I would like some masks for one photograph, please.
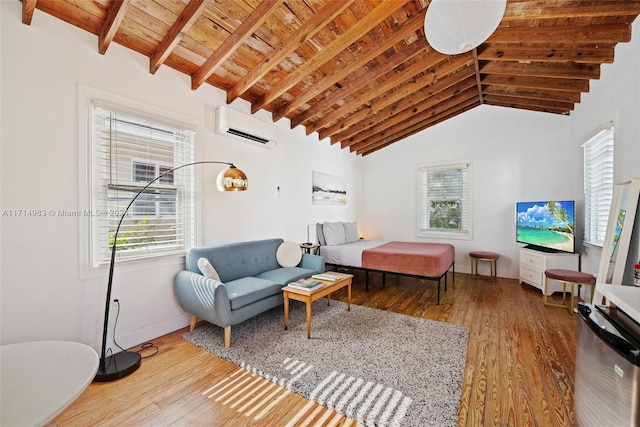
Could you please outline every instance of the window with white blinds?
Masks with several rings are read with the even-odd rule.
[[[584,152],[584,189],[585,199],[584,242],[601,247],[604,243],[607,227],[608,218],[613,195],[614,181],[614,128],[613,123],[606,123],[594,135],[587,140],[583,146]]]
[[[418,221],[417,233],[419,237],[437,237],[459,239],[472,239],[471,174],[471,162],[461,163],[421,165],[417,169],[418,205],[417,215]]]
[[[163,175],[138,197],[129,208],[118,233],[116,260],[140,259],[182,253],[195,242],[195,173],[192,168],[182,168],[172,172],[172,168],[194,161],[195,132],[171,121],[148,116],[143,113],[134,112],[96,100],[92,102],[91,119],[91,151],[92,155],[91,192],[91,261],[94,268],[109,263],[116,229],[121,216],[137,193],[157,176]]]

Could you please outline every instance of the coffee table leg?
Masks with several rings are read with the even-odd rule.
[[[348,300],[348,311],[350,311],[351,297],[351,284],[350,282],[347,286]]]
[[[306,302],[306,315],[307,331],[307,335],[310,340],[311,326],[311,306],[312,304],[310,300]]]
[[[285,291],[283,296],[284,298],[284,325],[286,331],[288,328],[289,308],[289,299],[288,292]]]

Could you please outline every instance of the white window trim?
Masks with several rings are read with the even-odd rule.
[[[460,161],[442,162],[422,164],[417,165],[416,172],[416,203],[417,207],[416,214],[416,229],[418,237],[447,239],[462,240],[472,240],[473,236],[472,228],[473,216],[472,208],[473,204],[472,196],[473,194],[473,166],[471,160],[464,160]],[[461,167],[467,167],[468,183],[466,198],[468,204],[467,208],[468,212],[468,229],[464,231],[450,230],[425,230],[421,229],[421,219],[423,202],[421,191],[421,176],[424,169],[437,170],[460,168]]]
[[[583,139],[585,141],[581,146],[583,149],[583,183],[585,192],[584,195],[584,202],[585,206],[583,220],[583,244],[589,246],[597,248],[602,248],[604,241],[604,235],[606,234],[609,210],[607,207],[604,223],[602,225],[603,235],[603,239],[602,243],[591,237],[591,240],[587,240],[591,233],[587,233],[587,228],[590,223],[587,218],[588,210],[588,200],[586,190],[586,186],[587,184],[585,180],[587,172],[586,167],[586,147],[589,142],[600,133],[607,130],[611,130],[613,134],[612,138],[613,140],[612,144],[613,153],[611,177],[611,198],[613,198],[613,194],[615,181],[615,151],[616,125],[614,120],[604,122]]]
[[[109,265],[93,266],[91,260],[91,225],[90,216],[86,214],[91,211],[91,194],[89,190],[92,180],[93,168],[91,154],[91,129],[89,125],[92,113],[92,100],[100,99],[106,102],[122,106],[127,106],[130,111],[141,116],[156,117],[171,117],[173,123],[186,128],[197,129],[196,122],[191,118],[174,111],[168,110],[112,93],[82,84],[78,84],[78,195],[79,249],[78,276],[79,280],[84,280],[102,277],[108,272]],[[145,259],[118,261],[118,271],[125,272],[155,269],[184,264],[185,254],[175,254]],[[195,218],[196,231],[195,235],[197,245],[199,238],[197,230],[200,226],[200,210],[196,207]],[[196,192],[200,190],[199,172],[196,172]],[[196,145],[196,158],[199,152]],[[140,114],[141,110],[148,114]]]

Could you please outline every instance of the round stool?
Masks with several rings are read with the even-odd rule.
[[[490,277],[492,280],[496,278],[497,271],[497,267],[496,262],[499,257],[499,254],[493,252],[485,251],[473,251],[468,254],[471,258],[471,273],[473,277],[478,277],[482,276],[477,273],[478,268],[478,261],[488,261],[490,264],[490,276],[484,276],[486,277]]]
[[[571,314],[574,314],[575,292],[574,288],[576,284],[579,286],[581,285],[594,286],[596,282],[596,278],[590,274],[577,271],[561,269],[549,269],[544,271],[545,277],[543,295],[544,305],[562,307],[566,307]],[[562,304],[557,304],[548,302],[547,291],[546,292],[548,280],[554,280],[563,283],[563,295]],[[571,296],[569,305],[565,304],[566,290],[566,285],[571,284]]]

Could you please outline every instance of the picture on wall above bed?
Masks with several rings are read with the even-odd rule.
[[[347,202],[346,185],[345,179],[340,177],[316,171],[312,171],[312,204],[317,205],[328,205],[345,206]]]

